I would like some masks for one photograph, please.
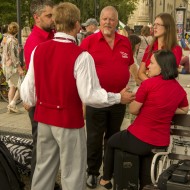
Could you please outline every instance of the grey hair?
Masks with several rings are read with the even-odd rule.
[[[50,0],[32,0],[30,6],[30,11],[31,15],[38,14],[36,15],[41,15],[43,11],[43,9],[47,6],[52,7],[53,9],[54,3]]]
[[[118,12],[116,8],[112,6],[107,6],[103,8],[100,14],[100,18],[101,18],[104,11],[107,10],[111,10],[115,13],[117,20],[118,18]]]

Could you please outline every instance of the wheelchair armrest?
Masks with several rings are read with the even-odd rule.
[[[154,185],[156,185],[157,181],[159,176],[162,172],[165,161],[169,153],[170,152],[159,152],[155,154],[152,160],[151,167],[151,180]],[[158,168],[159,166],[158,171],[157,175],[156,173],[157,176],[155,176],[155,167],[157,167],[157,165],[159,162]],[[160,157],[164,157],[163,158],[161,161]],[[157,179],[154,178],[156,177]]]

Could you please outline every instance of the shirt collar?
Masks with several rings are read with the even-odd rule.
[[[104,37],[101,31],[100,30],[97,34],[98,36],[98,40],[104,39]],[[115,41],[119,41],[117,40],[121,39],[120,35],[116,32],[115,33]]]
[[[53,30],[49,32],[46,31],[42,29],[35,25],[33,28],[34,31],[35,29],[35,31],[46,39],[48,39],[52,38],[53,34],[54,36],[54,31]]]
[[[122,36],[120,35],[116,32],[115,31],[115,36],[114,43],[115,45],[118,41],[122,40]],[[105,40],[103,35],[101,31],[100,30],[97,34],[98,36],[98,40]]]
[[[70,39],[76,42],[76,41],[75,37],[67,34],[63,32],[58,32],[56,33],[55,33],[54,37],[58,37],[63,38]]]

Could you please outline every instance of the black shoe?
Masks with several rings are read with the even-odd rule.
[[[55,183],[54,190],[62,190],[62,189],[58,183]]]
[[[101,175],[99,183],[100,185],[101,186],[109,190],[110,189],[112,189],[112,183],[110,182],[104,185],[101,185],[100,182],[102,178],[102,177]]]
[[[86,183],[89,188],[93,189],[97,187],[97,176],[93,175],[88,175],[88,177]]]

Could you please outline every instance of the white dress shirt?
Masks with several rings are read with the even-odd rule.
[[[115,93],[107,92],[102,88],[101,87],[97,75],[93,58],[92,57],[88,52],[84,51],[78,57],[75,62],[74,69],[73,73],[76,80],[76,83],[79,95],[82,102],[87,105],[98,108],[111,106],[111,105],[120,103],[121,97],[120,93]],[[36,102],[35,83],[34,73],[33,60],[35,49],[34,49],[31,55],[31,57],[28,71],[24,80],[22,84],[21,85],[21,93],[20,91],[22,101],[30,106],[35,106]],[[53,39],[56,41],[67,43],[72,43],[72,42],[66,39],[71,39],[75,41],[76,41],[74,37],[62,32],[57,32],[54,37],[59,37],[59,39]],[[61,37],[63,38],[65,39],[61,39]],[[44,56],[46,55],[41,55]]]

